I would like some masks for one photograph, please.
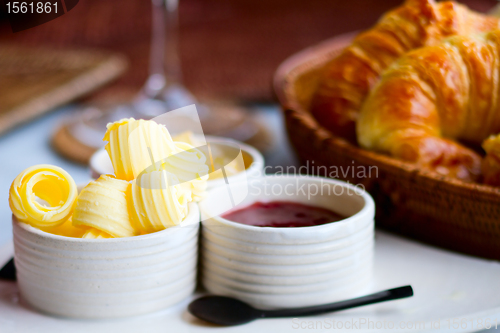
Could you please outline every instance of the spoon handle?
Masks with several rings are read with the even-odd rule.
[[[16,269],[14,263],[14,258],[12,258],[2,267],[0,267],[0,280],[8,280],[15,281],[16,279]]]
[[[353,299],[311,307],[286,309],[280,310],[262,310],[261,316],[264,318],[292,317],[296,317],[315,315],[330,312],[338,311],[357,307],[386,301],[399,299],[413,296],[413,288],[409,285],[407,286],[400,287],[379,292],[365,296]]]

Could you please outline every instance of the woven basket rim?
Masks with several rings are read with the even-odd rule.
[[[334,135],[320,125],[307,109],[301,106],[294,91],[294,82],[299,76],[324,64],[351,42],[357,32],[344,33],[296,53],[285,60],[277,69],[273,78],[273,84],[274,92],[284,112],[286,117],[293,117],[311,132],[314,132],[314,136],[338,148],[347,150],[349,154],[363,160],[366,164],[382,166],[386,169],[396,168],[405,173],[408,177],[423,178],[432,182],[436,182],[452,191],[469,193],[471,196],[488,197],[497,202],[500,198],[500,188],[483,184],[467,182],[431,171],[422,169],[411,163],[396,159],[389,156],[366,150],[354,145],[342,138]]]

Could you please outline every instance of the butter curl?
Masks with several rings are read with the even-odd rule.
[[[188,213],[188,204],[191,200],[191,191],[187,188],[180,185],[177,177],[163,169],[162,171],[153,171],[141,174],[132,184],[131,191],[133,217],[138,229],[143,233],[149,233],[161,230],[181,223]]]
[[[78,194],[76,185],[72,177],[60,167],[44,164],[30,167],[21,172],[14,180],[9,191],[9,204],[13,213],[19,221],[25,222],[35,227],[40,228],[55,227],[62,224],[70,218]]]
[[[117,178],[129,181],[134,179],[147,168],[153,164],[153,161],[159,161],[164,159],[173,153],[176,149],[172,139],[166,127],[153,121],[142,120],[137,120],[131,118],[118,121],[107,125],[107,131],[102,141],[108,141],[105,148],[110,158]]]
[[[95,228],[108,234],[114,237],[125,237],[137,235],[137,233],[133,226],[129,213],[129,204],[127,199],[127,195],[130,185],[127,181],[121,180],[108,175],[103,175],[95,181],[90,182],[82,191],[77,200],[72,219],[75,226],[83,226]]]
[[[181,142],[175,142],[176,151],[162,163],[161,168],[176,176],[184,188],[192,192],[192,197],[193,201],[197,202],[203,199],[206,195],[207,184],[209,169],[207,162],[207,157],[198,149],[187,143]]]

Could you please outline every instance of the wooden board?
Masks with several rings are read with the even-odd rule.
[[[60,50],[54,49],[21,47],[9,44],[0,44],[0,134],[22,123],[30,120],[95,89],[115,78],[127,68],[127,61],[121,56],[97,51],[81,50]]]
[[[274,137],[269,127],[258,117],[254,117],[250,110],[245,110],[245,106],[229,103],[213,102],[215,103],[204,104],[215,114],[217,119],[221,117],[220,113],[224,113],[229,118],[233,118],[233,120],[219,121],[217,125],[210,121],[209,117],[202,125],[206,135],[219,135],[225,131],[219,132],[217,130],[228,130],[231,128],[237,128],[244,123],[250,123],[254,130],[250,137],[248,137],[244,142],[253,146],[263,153],[267,152],[273,147]],[[60,125],[54,132],[51,142],[53,149],[62,156],[77,163],[88,164],[91,157],[97,148],[86,145],[73,136],[71,128],[73,124],[71,121]],[[102,101],[100,104],[94,104],[106,109],[106,104],[109,109],[109,102]]]

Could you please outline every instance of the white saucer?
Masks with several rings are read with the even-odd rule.
[[[468,257],[423,245],[378,230],[376,234],[374,283],[372,287],[374,291],[411,284],[414,289],[415,297],[314,317],[259,320],[242,326],[224,328],[224,332],[343,332],[373,332],[377,330],[387,332],[428,332],[432,331],[449,332],[471,332],[484,330],[484,322],[490,322],[495,328],[495,320],[500,325],[500,262],[491,261]],[[27,332],[44,332],[51,333],[60,331],[105,333],[116,332],[163,332],[188,333],[218,331],[218,327],[200,322],[186,311],[188,301],[161,312],[127,319],[91,321],[87,320],[75,320],[53,317],[41,314],[33,310],[20,301],[17,287],[14,282],[0,281],[0,333]],[[0,268],[11,255],[12,245],[0,246]],[[341,322],[344,329],[331,329],[332,322],[338,328]],[[407,329],[409,324],[414,325],[414,329]],[[399,329],[400,325],[405,325],[406,329]],[[359,326],[364,320],[365,326]],[[357,325],[357,329],[351,325]]]

